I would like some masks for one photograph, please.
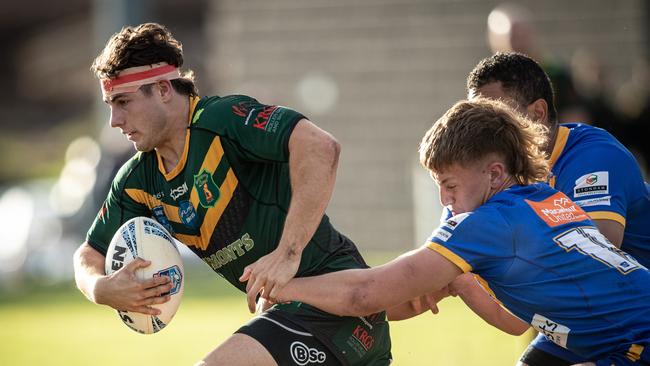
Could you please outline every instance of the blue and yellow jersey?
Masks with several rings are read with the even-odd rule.
[[[460,214],[449,219],[434,231],[427,245],[454,263],[465,272],[474,272],[485,280],[492,295],[511,312],[556,343],[588,359],[597,359],[611,353],[625,352],[633,344],[647,344],[650,339],[650,272],[631,256],[610,244],[597,230],[583,209],[570,200],[567,196],[543,183],[526,186],[514,186],[495,195],[486,203],[473,212]]]
[[[560,125],[550,160],[551,168],[550,185],[563,192],[585,210],[592,219],[609,219],[620,223],[625,229],[621,248],[646,266],[650,266],[650,192],[634,157],[624,146],[605,130],[584,124],[564,124]]]

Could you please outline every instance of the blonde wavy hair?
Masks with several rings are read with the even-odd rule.
[[[465,167],[489,154],[494,153],[503,158],[508,173],[513,176],[518,184],[529,184],[545,180],[549,171],[547,160],[542,148],[547,140],[548,131],[546,127],[535,123],[513,110],[506,104],[497,100],[480,98],[470,101],[459,101],[434,123],[422,139],[419,150],[421,164],[431,172],[441,172],[455,164]]]

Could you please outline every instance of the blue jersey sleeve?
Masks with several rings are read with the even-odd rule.
[[[497,210],[484,207],[474,212],[459,214],[449,219],[433,232],[427,244],[429,248],[437,252],[455,264],[464,272],[472,271],[484,277],[497,276],[507,270],[506,259],[514,257],[514,241],[512,237],[512,230],[506,221]]]
[[[642,176],[635,159],[630,153],[621,146],[613,143],[588,144],[571,152],[567,157],[566,163],[558,175],[555,188],[565,193],[588,213],[592,219],[607,219],[616,221],[625,226],[627,208],[635,198],[635,192],[642,192],[644,184]]]

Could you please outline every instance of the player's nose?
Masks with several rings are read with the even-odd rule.
[[[124,123],[124,116],[118,111],[112,108],[111,109],[110,119],[109,122],[111,127],[115,128],[123,125]]]

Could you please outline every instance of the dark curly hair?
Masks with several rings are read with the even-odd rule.
[[[128,26],[123,28],[111,37],[102,51],[96,58],[91,67],[91,71],[99,78],[115,78],[120,71],[127,68],[164,62],[180,68],[183,64],[182,44],[176,40],[165,26],[155,23],[145,23],[134,27]],[[198,90],[195,84],[194,73],[190,69],[182,74],[181,78],[170,81],[173,87],[179,94],[194,96],[198,95]]]
[[[557,112],[554,100],[554,90],[549,77],[539,64],[531,58],[521,53],[512,52],[510,53],[497,53],[480,61],[478,65],[472,70],[467,79],[467,92],[474,91],[492,82],[500,82],[505,92],[522,106],[526,106],[539,99],[544,99],[548,105],[549,123],[557,123]]]

